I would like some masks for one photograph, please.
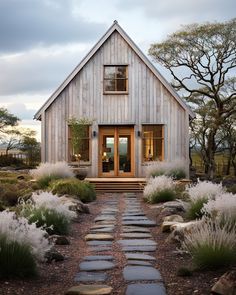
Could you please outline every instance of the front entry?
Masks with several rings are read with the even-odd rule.
[[[134,127],[114,126],[104,126],[99,128],[99,177],[134,177]]]

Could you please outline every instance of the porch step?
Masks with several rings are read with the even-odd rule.
[[[142,192],[145,184],[146,184],[146,179],[144,178],[87,178],[86,180],[93,184],[95,187],[96,192],[111,192],[116,193],[129,192]]]

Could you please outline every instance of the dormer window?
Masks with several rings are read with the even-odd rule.
[[[104,92],[105,94],[114,93],[127,93],[128,91],[128,67],[126,66],[120,65],[118,66],[104,66]]]

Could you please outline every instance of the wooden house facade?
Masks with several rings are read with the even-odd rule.
[[[76,158],[71,143],[71,135],[70,126],[68,122],[71,118],[80,119],[84,118],[91,122],[87,127],[87,131],[80,157],[80,163],[88,167],[88,177],[144,177],[144,168],[150,161],[157,160],[171,161],[178,158],[185,160],[187,166],[189,157],[189,119],[194,116],[192,112],[148,59],[119,25],[116,20],[109,29],[88,54],[38,111],[35,115],[36,120],[41,120],[42,152],[42,162],[49,162],[65,161],[71,162]]]

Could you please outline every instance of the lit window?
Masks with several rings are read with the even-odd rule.
[[[90,127],[88,124],[84,130],[84,134],[82,138],[81,139],[81,143],[79,144],[79,148],[76,148],[76,147],[75,143],[73,146],[73,140],[74,136],[76,139],[76,134],[73,134],[72,128],[69,125],[69,145],[68,143],[69,151],[69,157],[70,161],[81,161],[88,162],[90,153],[89,151],[90,149],[90,135],[89,137],[90,131]]]
[[[104,91],[105,93],[116,92],[127,92],[128,90],[128,71],[127,66],[104,66]]]
[[[143,125],[142,130],[142,134],[143,154],[143,161],[158,161],[156,160],[162,161],[164,157],[164,140],[163,129],[163,125]]]

